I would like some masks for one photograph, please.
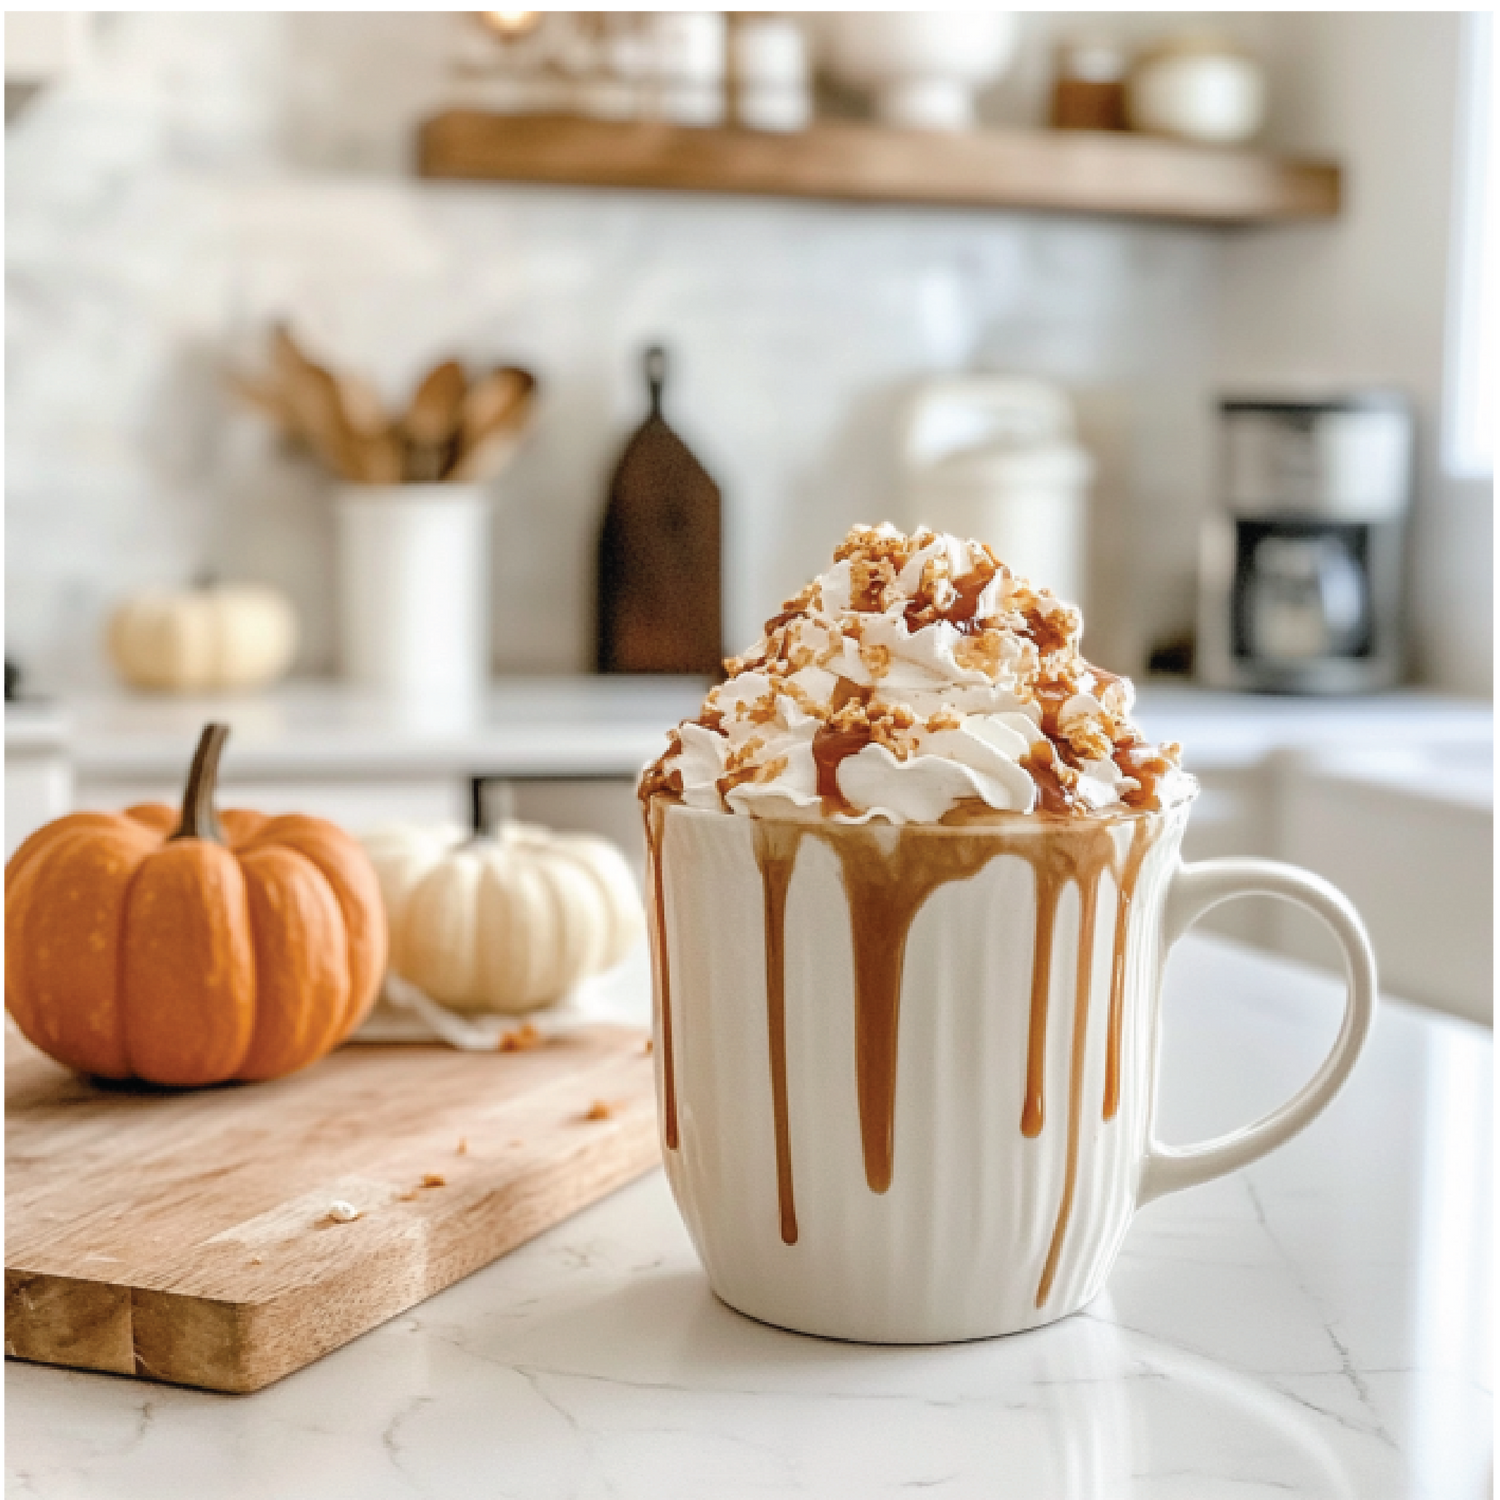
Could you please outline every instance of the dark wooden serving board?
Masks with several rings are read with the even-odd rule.
[[[424,1299],[645,1172],[659,1160],[652,1067],[643,1032],[616,1026],[590,1026],[528,1051],[474,1054],[432,1045],[349,1045],[303,1073],[270,1083],[180,1092],[97,1085],[52,1063],[6,1026],[6,1356],[228,1391],[255,1391]],[[351,1223],[328,1217],[339,1199],[361,1210]]]
[[[597,669],[601,672],[719,675],[723,656],[721,629],[721,495],[716,483],[663,416],[662,401],[667,359],[664,349],[651,348],[645,356],[650,413],[628,443],[613,476],[600,537],[597,582]]]

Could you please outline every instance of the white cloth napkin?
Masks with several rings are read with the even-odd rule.
[[[349,1041],[356,1043],[400,1043],[441,1042],[461,1050],[496,1051],[507,1032],[514,1033],[529,1024],[544,1039],[559,1036],[586,1024],[607,1020],[643,1026],[650,1024],[650,975],[646,946],[643,942],[614,969],[581,981],[559,1001],[543,1009],[513,1015],[461,1013],[448,1009],[396,974],[388,972],[375,1008]]]

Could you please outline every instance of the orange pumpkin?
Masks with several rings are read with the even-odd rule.
[[[317,1060],[350,1034],[369,1011],[384,972],[388,939],[376,876],[356,840],[325,820],[297,814],[273,817],[245,810],[214,811],[213,792],[227,726],[210,724],[199,741],[180,815],[164,804],[142,804],[119,814],[81,813],[65,816],[36,831],[17,849],[5,869],[6,1006],[25,1036],[54,1059],[86,1073],[182,1086],[279,1077]]]

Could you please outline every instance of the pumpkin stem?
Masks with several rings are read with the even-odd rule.
[[[210,722],[204,727],[194,755],[184,795],[181,822],[169,839],[196,838],[221,843],[225,841],[214,805],[219,760],[229,733],[229,725]]]

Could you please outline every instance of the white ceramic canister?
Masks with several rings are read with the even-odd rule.
[[[685,126],[708,127],[722,125],[726,111],[727,19],[723,12],[669,11],[652,13],[656,80],[655,113],[665,121]]]
[[[979,374],[935,379],[921,385],[908,408],[901,445],[906,529],[922,526],[984,541],[1012,571],[1073,604],[1085,603],[1087,494],[1094,463],[1076,440],[1072,408],[1067,394],[1054,384],[1028,378]]]
[[[1083,1306],[1102,1289],[1137,1206],[1248,1164],[1306,1126],[1342,1086],[1370,1029],[1376,993],[1373,953],[1350,903],[1318,876],[1263,860],[1180,861],[1188,800],[1161,812],[1098,820],[1016,816],[998,825],[959,827],[775,823],[656,800],[649,811],[655,900],[656,1056],[667,1176],[714,1291],[728,1304],[760,1320],[799,1331],[870,1342],[939,1342],[1002,1334],[1049,1323]],[[1165,1148],[1153,1136],[1161,971],[1172,944],[1211,905],[1256,893],[1301,903],[1327,922],[1343,948],[1350,991],[1342,1028],[1322,1069],[1294,1099],[1252,1126],[1192,1149]]]
[[[777,132],[805,130],[812,120],[812,94],[807,44],[801,25],[793,16],[744,16],[731,31],[736,121],[747,128]]]
[[[342,487],[336,500],[337,522],[340,657],[344,676],[353,683],[385,693],[434,702],[478,698],[488,681],[490,660],[490,602],[489,598],[491,499],[484,485],[434,483],[385,486],[351,485]]]
[[[1185,36],[1168,42],[1139,58],[1127,80],[1126,111],[1132,129],[1213,145],[1235,145],[1251,140],[1261,128],[1265,114],[1265,81],[1263,71],[1253,59],[1218,38]]]

